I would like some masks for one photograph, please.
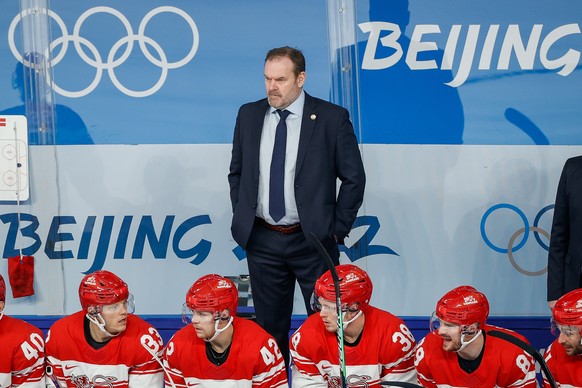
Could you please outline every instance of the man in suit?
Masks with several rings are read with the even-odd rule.
[[[547,296],[548,304],[551,310],[559,298],[572,290],[582,287],[582,155],[568,159],[563,168],[557,190],[548,259]]]
[[[316,281],[327,269],[326,264],[308,237],[312,232],[322,243],[335,263],[339,264],[338,243],[342,243],[350,230],[363,199],[365,176],[362,160],[348,112],[343,108],[320,99],[312,97],[302,90],[306,78],[304,57],[301,51],[290,47],[270,49],[265,59],[264,72],[267,98],[243,105],[239,110],[235,127],[229,179],[233,216],[231,230],[235,241],[246,251],[257,322],[276,339],[288,365],[289,353],[288,342],[296,279],[300,286],[308,314],[314,313],[310,307],[310,299]],[[342,182],[337,193],[337,178]]]

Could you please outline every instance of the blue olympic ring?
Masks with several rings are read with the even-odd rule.
[[[539,231],[540,229],[538,225],[541,218],[544,214],[555,207],[553,204],[546,206],[539,211],[534,219],[533,230],[530,227],[529,222],[525,214],[520,209],[513,205],[509,204],[496,204],[486,211],[482,218],[480,226],[480,231],[483,239],[488,246],[493,250],[500,253],[508,253],[517,251],[523,247],[527,241],[529,236],[529,231],[532,230],[535,238],[539,245],[547,251],[549,251],[549,246],[543,242],[539,235]],[[514,247],[502,248],[495,245],[488,239],[485,229],[485,225],[488,217],[495,211],[502,208],[513,210],[522,219],[524,226],[524,232],[521,241]]]

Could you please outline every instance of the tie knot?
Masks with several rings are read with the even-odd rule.
[[[277,109],[276,111],[279,115],[282,120],[286,120],[286,119],[291,112],[287,110],[283,110]]]

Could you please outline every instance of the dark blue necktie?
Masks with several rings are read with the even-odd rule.
[[[286,110],[282,110],[276,110],[280,117],[279,123],[277,124],[273,151],[270,172],[269,203],[269,213],[276,223],[283,218],[285,214],[284,181],[285,173],[285,160],[287,133],[286,117],[291,113]]]

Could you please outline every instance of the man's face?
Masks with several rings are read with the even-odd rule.
[[[305,72],[301,72],[298,76],[295,75],[293,62],[287,57],[275,57],[265,62],[264,70],[265,84],[266,92],[269,104],[276,109],[285,109],[300,95],[305,79]]]
[[[570,356],[582,354],[582,350],[581,337],[580,333],[581,327],[575,326],[557,325],[558,329],[560,333],[558,338],[558,342],[563,346],[566,353]]]
[[[461,347],[461,329],[460,325],[447,322],[440,319],[440,325],[438,329],[438,334],[443,340],[443,350],[448,351],[458,351]]]
[[[338,324],[337,321],[338,317],[337,312],[336,303],[319,297],[319,301],[321,306],[320,316],[324,324],[327,331],[330,332],[337,332],[338,328]]]
[[[126,330],[127,326],[128,306],[128,301],[127,300],[114,304],[106,305],[102,306],[101,315],[105,321],[105,328],[110,334],[116,335]]]
[[[208,311],[192,310],[192,324],[196,332],[197,337],[203,339],[211,338],[215,332],[215,321],[213,312]]]

